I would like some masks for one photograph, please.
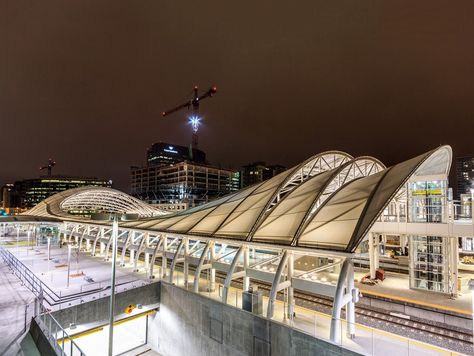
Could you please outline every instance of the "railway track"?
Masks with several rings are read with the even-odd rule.
[[[460,329],[456,330],[454,328],[446,327],[441,324],[418,319],[414,320],[412,318],[408,319],[400,314],[396,315],[381,309],[361,305],[357,305],[355,309],[357,323],[363,325],[392,333],[461,353],[472,354],[473,344],[473,339],[472,335],[469,331]],[[323,296],[295,291],[294,294],[296,305],[332,316],[332,299]],[[252,281],[252,285],[257,285],[259,289],[264,291],[264,294],[268,295],[271,287],[269,284]],[[216,280],[222,283],[225,278],[225,274],[216,272]],[[242,282],[237,280],[232,282],[232,286],[242,288]],[[283,300],[283,294],[279,293],[277,297],[279,300]],[[341,317],[345,317],[344,312]]]

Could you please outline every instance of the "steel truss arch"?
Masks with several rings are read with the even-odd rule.
[[[341,151],[326,151],[311,157],[296,167],[293,171],[280,185],[276,190],[272,197],[269,199],[254,223],[247,237],[247,241],[251,241],[253,235],[257,229],[262,223],[268,215],[279,202],[292,191],[299,186],[312,177],[323,172],[337,168],[353,158],[351,155]]]

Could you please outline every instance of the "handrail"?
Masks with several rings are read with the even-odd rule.
[[[77,350],[81,356],[85,356],[86,355],[73,339],[59,323],[48,310],[46,310],[40,303],[40,310],[41,314],[35,318],[38,320],[40,320],[44,327],[43,332],[47,331],[47,335],[46,335],[55,351],[62,355],[66,355],[65,350],[65,340],[68,340],[70,343],[70,350],[69,355],[76,355],[75,351]],[[58,341],[58,334],[61,335]],[[47,322],[49,317],[49,323]]]

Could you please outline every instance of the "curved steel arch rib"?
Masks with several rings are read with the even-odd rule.
[[[71,189],[58,193],[46,199],[24,214],[30,215],[49,216],[54,216],[73,219],[82,219],[78,216],[69,214],[70,211],[90,210],[103,212],[136,214],[140,217],[154,217],[167,214],[169,213],[153,207],[129,195],[114,189],[91,186]]]
[[[296,237],[296,245],[315,248],[324,248],[354,252],[357,246],[370,228],[401,187],[413,176],[422,175],[426,172],[430,174],[445,174],[449,169],[451,158],[451,150],[449,146],[441,147],[389,168],[374,175],[355,180],[336,191],[324,202]]]
[[[371,157],[360,157],[349,161],[334,169],[324,172],[312,177],[292,191],[276,204],[272,210],[260,221],[254,233],[251,237],[253,241],[264,241],[268,242],[277,240],[281,243],[289,245],[293,242],[295,236],[308,217],[314,209],[316,204],[346,183],[358,177],[373,174],[383,169],[384,165],[379,161]]]
[[[291,175],[286,178],[275,191],[271,198],[267,202],[257,218],[250,231],[246,240],[250,242],[255,232],[277,204],[295,189],[309,179],[323,172],[331,170],[340,166],[349,160],[354,158],[350,155],[341,151],[327,151],[311,157],[299,165],[295,167]]]

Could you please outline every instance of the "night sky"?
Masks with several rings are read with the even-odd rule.
[[[212,163],[236,168],[249,162],[259,160],[291,166],[318,152],[330,149],[344,150],[354,155],[372,155],[390,165],[446,143],[453,146],[455,156],[473,153],[474,83],[474,1],[466,1],[212,1],[132,0],[128,1],[70,0],[43,1],[0,0],[0,184],[18,179],[38,177],[38,167],[52,157],[59,163],[53,173],[113,178],[117,188],[129,191],[129,166],[144,163],[146,150],[153,142],[162,141],[188,145],[192,136],[184,111],[163,119],[160,113],[187,97],[196,83],[204,90],[215,83],[219,91],[214,98],[203,101],[200,109],[205,122],[200,131],[200,148],[206,151]]]

